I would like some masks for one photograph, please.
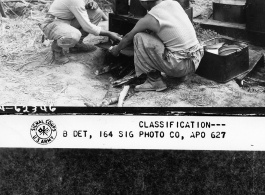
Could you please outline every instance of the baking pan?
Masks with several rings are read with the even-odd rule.
[[[228,55],[220,56],[222,55],[212,53],[205,50],[204,55],[196,72],[197,74],[201,76],[218,82],[223,83],[227,82],[248,70],[249,68],[249,53],[248,46],[246,43],[232,39],[224,38],[214,38],[204,42],[205,45],[212,45],[222,43],[230,45],[240,45],[241,47],[240,51],[234,52]]]

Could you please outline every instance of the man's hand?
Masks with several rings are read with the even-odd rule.
[[[115,43],[119,43],[122,39],[122,35],[120,35],[117,33],[113,32],[109,32],[109,35],[108,35],[111,40]]]
[[[112,55],[116,57],[119,56],[120,51],[117,49],[117,45],[114,46],[109,49],[109,51]]]

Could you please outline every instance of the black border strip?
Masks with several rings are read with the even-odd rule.
[[[152,115],[185,116],[265,116],[265,107],[198,107],[137,107],[77,107],[49,107],[19,106],[15,107],[9,106],[4,106],[0,111],[0,115],[36,115],[40,114],[57,115]]]

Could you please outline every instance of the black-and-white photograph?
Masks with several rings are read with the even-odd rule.
[[[264,62],[265,40],[265,0],[0,0],[0,184],[0,194],[9,195],[130,195],[265,195],[265,154],[263,118],[265,113],[265,67]]]
[[[0,106],[59,106],[90,107],[222,107],[263,107],[265,103],[264,88],[264,61],[265,29],[264,15],[265,1],[259,0],[106,0],[0,0],[1,38],[1,67]]]

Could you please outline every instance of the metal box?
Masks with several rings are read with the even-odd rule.
[[[189,18],[192,23],[193,21],[193,8],[191,7],[186,9],[185,10],[185,11]]]
[[[212,45],[220,43],[225,43],[231,45],[239,45],[243,48],[239,51],[226,56],[221,56],[217,54],[211,53],[206,51],[205,50],[204,55],[196,72],[197,74],[201,76],[218,82],[223,83],[227,82],[245,72],[249,69],[249,52],[247,43],[236,41],[234,39],[222,38],[214,38],[204,42],[204,45]]]
[[[265,0],[247,0],[246,9],[246,28],[248,31],[259,32],[265,33]]]
[[[178,1],[183,8],[184,9],[186,9],[190,7],[190,0],[176,0],[174,1]]]
[[[130,14],[134,16],[135,17],[142,17],[146,15],[147,14],[147,10],[142,6],[139,0],[131,0],[130,3]]]
[[[119,14],[126,15],[128,14],[130,8],[128,2],[128,0],[115,0],[114,2],[114,6],[113,11],[115,14]]]
[[[217,3],[213,2],[213,19],[216,20],[225,22],[240,23],[245,23],[246,21],[246,14],[245,5],[244,3],[240,4],[229,4]]]
[[[264,13],[265,5],[265,0],[247,0],[246,5],[246,28],[248,35],[248,39],[257,45],[264,46],[265,46],[265,11]]]
[[[132,17],[128,15],[119,15],[111,13],[109,15],[109,30],[115,32],[120,33],[118,34],[124,35],[131,31],[134,27],[135,25],[141,17]],[[189,8],[185,10],[185,11],[191,21],[192,21],[193,12],[193,8]]]
[[[116,32],[122,35],[125,35],[133,29],[135,25],[138,21],[140,18],[129,17],[128,15],[117,15],[110,13],[109,16],[109,30],[113,32]]]
[[[130,0],[130,2],[129,4],[129,0],[115,0],[114,2],[113,11],[115,14],[128,15],[129,11],[130,13],[130,14],[136,17],[143,17],[147,12],[141,5],[139,0]],[[190,7],[190,0],[176,0],[174,1],[178,1],[183,8],[184,9],[186,9]]]

